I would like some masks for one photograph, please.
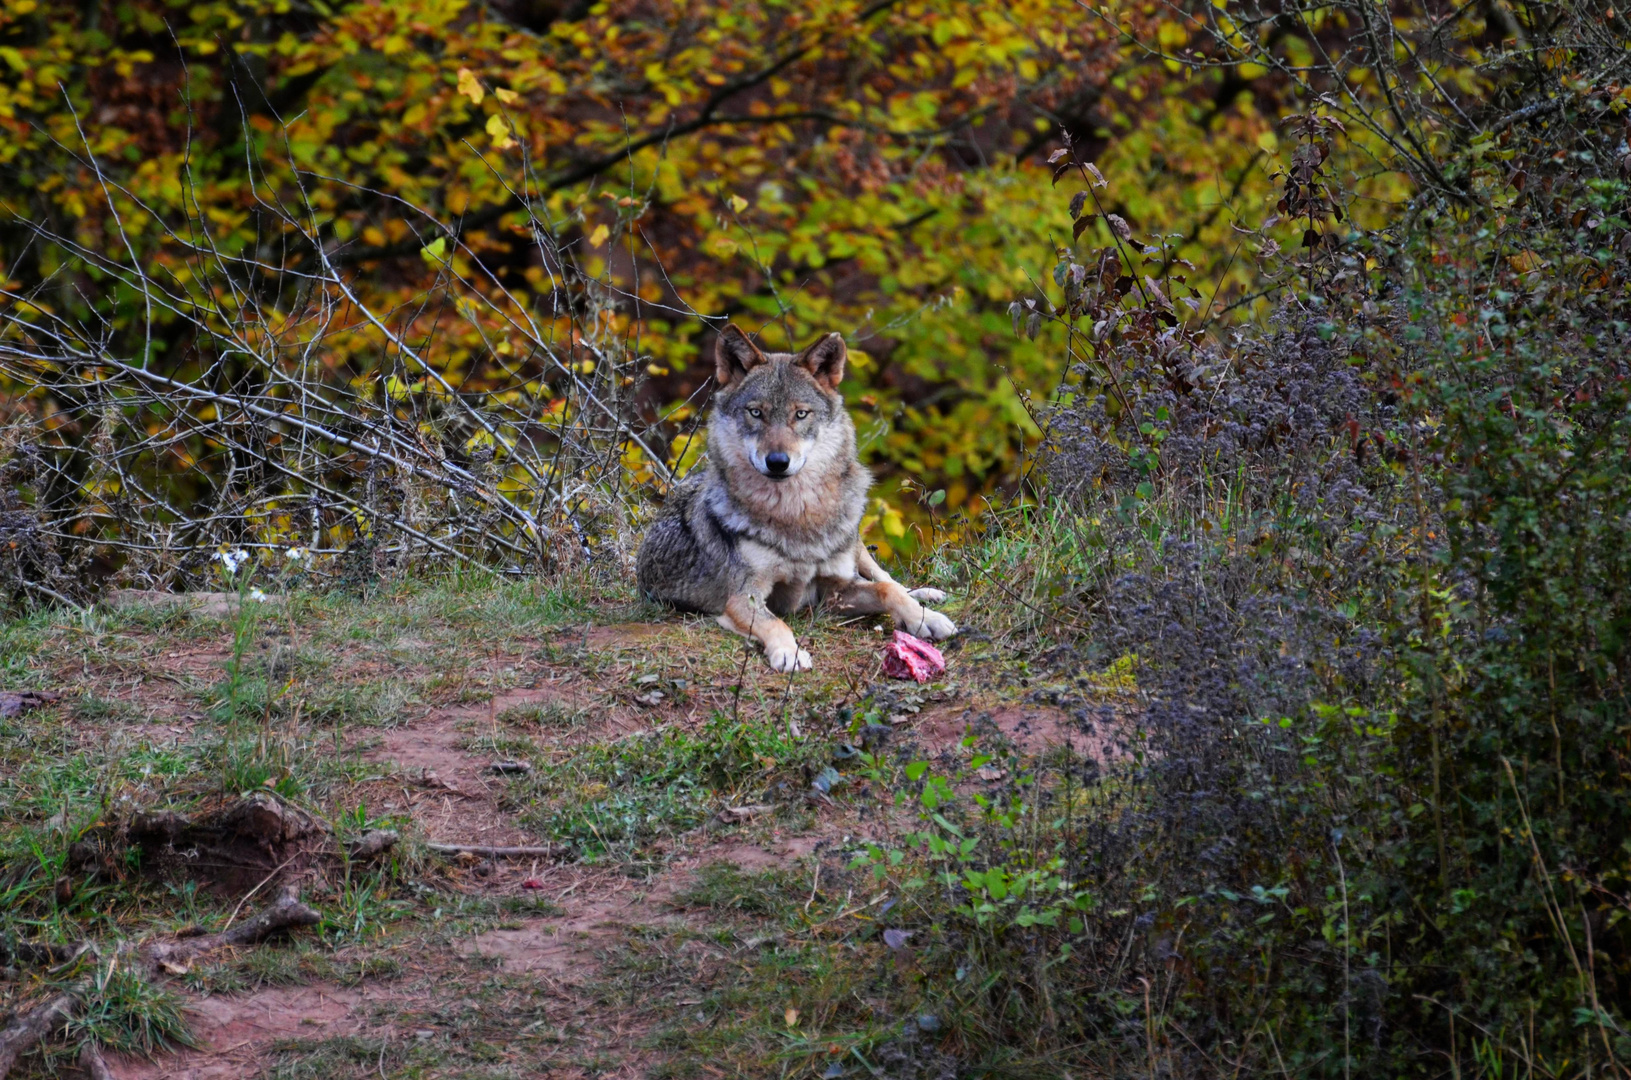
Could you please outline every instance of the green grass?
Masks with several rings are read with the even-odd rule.
[[[549,731],[578,728],[587,723],[591,717],[591,711],[583,708],[576,708],[557,702],[545,702],[512,706],[500,711],[495,718],[498,723],[523,730]]]
[[[727,800],[739,801],[744,795],[756,800],[772,796],[779,785],[802,792],[801,768],[817,749],[793,740],[780,726],[737,721],[717,712],[698,734],[677,730],[636,734],[611,742],[577,748],[558,760],[544,762],[525,780],[516,782],[514,794],[526,808],[521,820],[550,838],[570,844],[581,858],[638,861],[643,844],[697,828]]]
[[[699,869],[693,884],[675,897],[676,904],[707,909],[715,913],[752,915],[786,920],[805,900],[805,894],[810,891],[808,882],[787,871],[776,870],[749,874],[730,862],[713,862]]]
[[[70,1044],[93,1042],[112,1052],[150,1057],[161,1051],[178,1046],[192,1046],[194,1042],[182,1013],[184,999],[171,989],[156,984],[129,964],[119,964],[111,960],[99,963],[89,978],[89,991],[80,997],[81,1005],[68,1025],[65,1035]]]

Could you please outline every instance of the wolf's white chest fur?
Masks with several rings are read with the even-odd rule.
[[[739,542],[738,555],[748,571],[751,590],[763,595],[778,584],[806,585],[817,577],[828,577],[846,581],[853,580],[857,575],[855,546],[852,542],[838,552],[819,559],[791,558],[783,551],[746,537]]]

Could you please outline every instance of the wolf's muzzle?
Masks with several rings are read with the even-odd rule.
[[[749,457],[754,469],[762,475],[774,481],[785,480],[798,474],[806,463],[805,455],[797,450],[775,450],[762,454],[757,446],[750,449]]]

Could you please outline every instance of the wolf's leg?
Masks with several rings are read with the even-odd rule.
[[[889,583],[895,581],[876,561],[864,544],[857,544],[855,561],[857,570],[861,576],[875,583]],[[920,588],[907,590],[910,597],[923,603],[938,603],[946,600],[946,594],[941,590],[933,588]]]
[[[894,580],[878,563],[864,543],[857,542],[855,550],[855,565],[860,576],[876,583],[888,583]]]
[[[718,617],[718,622],[727,629],[755,640],[762,646],[768,664],[778,672],[808,670],[812,667],[810,655],[798,646],[791,630],[784,622],[748,593],[737,593],[727,600],[724,613]]]
[[[929,640],[949,638],[957,633],[957,627],[945,615],[927,608],[902,586],[893,581],[871,582],[857,580],[833,590],[829,604],[835,612],[847,615],[861,615],[887,612],[899,628],[917,637]]]

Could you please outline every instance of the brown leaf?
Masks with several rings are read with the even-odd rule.
[[[1073,226],[1073,240],[1078,239],[1083,231],[1089,227],[1098,216],[1094,214],[1090,214],[1077,218]]]
[[[1089,194],[1085,191],[1079,191],[1073,196],[1069,207],[1069,211],[1072,218],[1080,218]]]
[[[1105,219],[1119,238],[1125,241],[1132,239],[1132,231],[1128,223],[1118,215],[1112,213],[1105,215]]]

